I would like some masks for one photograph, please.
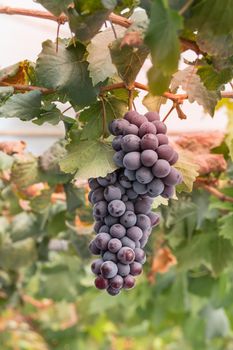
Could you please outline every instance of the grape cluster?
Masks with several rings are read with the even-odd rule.
[[[114,160],[119,169],[103,177],[89,178],[90,189],[89,200],[93,206],[93,214],[95,221],[94,230],[97,236],[90,242],[89,249],[93,255],[100,255],[100,258],[92,262],[91,269],[96,276],[95,285],[98,289],[106,289],[110,295],[118,295],[122,288],[127,289],[133,288],[135,284],[135,276],[142,274],[142,266],[146,260],[144,249],[153,227],[159,224],[159,215],[151,211],[152,200],[159,195],[168,198],[174,194],[174,186],[182,181],[180,173],[172,165],[178,160],[178,155],[168,143],[165,124],[160,121],[157,113],[148,112],[143,116],[131,110],[122,119],[114,120],[110,125],[109,130],[115,137],[112,142],[112,146],[115,151]]]

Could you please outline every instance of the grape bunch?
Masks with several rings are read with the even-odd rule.
[[[153,227],[159,224],[159,215],[151,211],[151,206],[154,198],[160,195],[166,198],[172,197],[174,190],[174,186],[182,181],[180,173],[172,166],[178,158],[177,154],[168,143],[165,124],[160,122],[158,113],[147,112],[144,117],[136,112],[131,111],[126,113],[123,119],[114,120],[110,125],[109,130],[115,137],[111,145],[115,151],[114,160],[118,169],[104,177],[90,178],[89,183],[90,189],[89,200],[93,206],[93,214],[95,221],[94,230],[97,236],[90,242],[89,249],[93,255],[101,255],[98,259],[94,260],[91,266],[92,272],[96,275],[95,286],[99,289],[106,289],[110,295],[118,295],[122,288],[127,289],[133,288],[135,284],[135,276],[142,274],[142,266],[146,260],[144,249]]]

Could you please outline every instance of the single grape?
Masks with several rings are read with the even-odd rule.
[[[140,241],[140,247],[143,248],[145,247],[148,241],[149,237],[148,235],[143,235],[143,236]]]
[[[103,224],[103,222],[101,221],[96,221],[94,226],[94,230],[97,234],[98,233],[100,229]]]
[[[130,122],[131,124],[133,119],[136,115],[139,115],[139,113],[135,111],[129,111],[124,115],[124,119]]]
[[[150,149],[152,150],[156,150],[158,147],[158,140],[156,136],[157,135],[151,134],[147,134],[143,136],[141,140],[141,149],[144,150]]]
[[[111,185],[115,183],[117,179],[117,174],[115,171],[111,173],[109,173],[104,177],[98,177],[97,180],[100,185],[104,187],[109,186],[107,185]]]
[[[153,123],[156,127],[158,135],[159,134],[166,134],[167,130],[167,129],[166,125],[162,122],[158,120],[154,120],[156,121],[153,121]]]
[[[94,190],[90,190],[92,191],[89,191],[88,196],[88,200],[91,204],[95,204],[93,203],[91,198],[93,193],[94,193]]]
[[[164,182],[163,184],[162,180],[158,179],[155,179],[151,181],[147,186],[148,191],[153,197],[157,197],[158,196],[163,192],[164,188]]]
[[[178,184],[179,182],[180,184],[181,177],[181,173],[180,175],[179,171],[174,168],[171,168],[170,173],[164,178],[163,179],[164,184],[166,185],[173,186]]]
[[[102,289],[106,289],[108,286],[108,280],[104,278],[101,276],[97,276],[94,283],[95,283],[96,288],[102,290]]]
[[[129,264],[125,264],[119,263],[117,264],[118,270],[118,274],[123,277],[127,276],[130,272],[130,268]]]
[[[117,263],[117,258],[116,254],[112,253],[108,251],[104,252],[103,256],[102,254],[103,261],[114,261],[112,262]]]
[[[135,285],[135,278],[131,275],[129,275],[125,277],[124,280],[123,288],[126,289],[132,289]]]
[[[133,213],[135,212],[130,211],[126,211],[122,216],[120,219],[120,222],[124,227],[129,228],[135,225],[137,220],[137,218],[135,214]]]
[[[138,152],[130,152],[126,154],[123,159],[123,165],[126,169],[131,170],[137,170],[141,165],[140,157],[140,153]]]
[[[112,200],[108,205],[108,210],[110,215],[114,217],[119,217],[123,215],[125,213],[126,209],[124,202],[120,200]]]
[[[127,202],[128,200],[128,196],[125,194],[124,194],[121,199],[122,199],[123,202]]]
[[[138,194],[143,194],[147,193],[147,186],[144,184],[139,183],[138,181],[134,181],[133,184],[133,190]]]
[[[168,199],[168,198],[172,198],[175,192],[174,186],[165,185],[164,191],[161,194],[161,196]]]
[[[134,261],[134,262],[130,264],[130,274],[133,276],[140,275],[142,272],[142,264],[138,262]]]
[[[134,249],[132,249],[128,247],[123,247],[118,251],[117,256],[118,260],[123,264],[129,264],[133,262],[135,258],[135,254],[133,250]]]
[[[112,148],[116,151],[120,151],[121,149],[121,141],[123,137],[122,135],[119,135],[115,137],[112,142]]]
[[[154,124],[147,121],[147,122],[144,123],[140,126],[139,131],[138,133],[141,138],[146,134],[155,134],[156,136],[157,130]]]
[[[104,200],[104,188],[102,187],[101,187],[97,188],[97,189],[93,191],[91,198],[91,203],[94,204],[100,201]]]
[[[146,260],[146,256],[144,250],[140,248],[135,248],[134,253],[135,251],[135,262],[139,262],[140,264],[144,264]]]
[[[110,201],[117,199],[121,199],[121,191],[118,187],[111,185],[109,186],[108,186],[104,189],[104,193],[103,193],[105,200],[109,202]]]
[[[89,186],[91,190],[95,190],[96,189],[100,186],[96,178],[89,178],[88,181]]]
[[[115,225],[111,226],[110,231],[111,236],[119,239],[125,236],[126,234],[126,230],[124,226],[120,224],[113,224]]]
[[[122,242],[118,239],[116,238],[112,238],[108,243],[108,250],[112,253],[116,253],[120,250],[122,246]]]
[[[102,218],[106,216],[107,214],[107,202],[103,201],[100,201],[96,203],[93,208],[93,215],[98,218]]]
[[[129,153],[127,152],[139,151],[140,149],[140,141],[141,141],[139,137],[135,135],[130,134],[125,136],[124,136],[121,141],[121,147],[124,152]]]
[[[126,211],[134,211],[134,204],[130,201],[126,201],[125,203],[126,207]]]
[[[152,168],[152,172],[155,177],[159,178],[163,178],[167,176],[170,173],[171,167],[167,160],[161,159],[159,159],[154,165]]]
[[[113,160],[115,164],[119,167],[123,167],[124,165],[123,166],[123,161],[125,154],[125,152],[121,150],[117,152],[116,152],[113,157]]]
[[[137,221],[136,225],[140,228],[142,229],[140,230],[146,230],[150,228],[151,227],[151,223],[150,219],[147,215],[143,214],[138,214],[137,217]]]
[[[108,226],[110,227],[111,226],[118,223],[119,219],[116,217],[114,217],[110,215],[106,216],[104,219],[104,223]]]
[[[124,236],[121,240],[122,246],[124,247],[128,247],[132,249],[133,251],[135,248],[135,242],[133,240],[126,236]]]
[[[109,226],[105,225],[102,225],[99,230],[99,233],[103,232],[108,233],[109,233]]]
[[[163,145],[162,145],[158,147],[157,152],[159,158],[166,160],[169,162],[172,158],[174,154],[174,152],[173,148],[169,145],[165,145],[167,144]]]
[[[151,198],[147,197],[147,198],[138,199],[135,203],[134,208],[135,206],[135,213],[138,214],[143,213],[141,214],[146,214],[150,211],[151,205],[153,201],[153,199],[151,203]]]
[[[169,165],[174,165],[178,160],[179,157],[177,152],[174,150],[174,153],[172,157],[169,162],[171,164]]]
[[[141,241],[136,241],[135,244],[135,248],[140,248],[141,247],[140,242]]]
[[[94,238],[89,244],[89,248],[90,252],[94,255],[99,255],[100,253],[100,249],[96,246]]]
[[[127,230],[127,236],[132,240],[135,242],[141,239],[143,234],[142,230],[137,226],[134,226],[128,229]]]
[[[158,225],[160,221],[160,217],[157,213],[151,212],[150,212],[146,215],[150,218],[151,224],[151,226],[156,226]]]
[[[132,187],[131,181],[123,174],[120,174],[118,179],[120,184],[126,189],[128,189]]]
[[[152,150],[148,149],[146,150],[144,150],[141,154],[141,161],[144,166],[149,167],[153,166],[156,162],[158,160],[158,156],[156,152]]]
[[[101,259],[97,259],[93,261],[91,265],[91,269],[93,273],[97,275],[100,274],[100,268],[103,263],[103,260]]]
[[[167,135],[163,134],[158,134],[156,135],[159,143],[159,146],[164,144],[168,144],[169,142]]]
[[[126,135],[130,134],[134,135],[138,135],[138,132],[139,130],[137,126],[133,124],[129,124],[129,125],[125,127],[123,131],[123,135]]]
[[[130,170],[126,169],[124,171],[124,175],[131,181],[132,181],[136,180],[136,176],[135,171]]]
[[[126,191],[124,187],[117,181],[114,185],[118,188],[120,189],[122,197],[124,195]]]
[[[115,289],[121,289],[123,287],[124,281],[122,277],[123,276],[117,275],[111,279],[110,280],[109,282],[111,287]]]
[[[137,114],[134,115],[131,119],[131,123],[136,125],[136,126],[140,128],[140,127],[143,123],[149,121],[144,116],[137,113]]]
[[[145,115],[145,116],[149,122],[152,122],[156,120],[160,120],[160,117],[158,113],[156,112],[147,112]]]
[[[116,275],[117,275],[118,270],[117,266],[114,262],[110,261],[105,261],[101,266],[100,271],[101,269],[101,273],[104,278],[112,278]]]
[[[153,179],[153,175],[150,169],[146,167],[143,167],[139,168],[136,172],[136,178],[138,182],[142,184],[146,184],[150,183]]]
[[[123,133],[123,131],[128,124],[129,126],[129,122],[127,120],[123,119],[116,119],[115,121],[114,119],[110,125],[110,129],[109,127],[111,133],[116,136],[124,134]]]
[[[138,194],[132,189],[128,189],[126,192],[127,195],[129,200],[133,200],[137,198],[138,196]]]
[[[96,235],[98,236],[96,236],[94,241],[98,249],[99,248],[101,250],[106,250],[108,245],[108,241],[109,242],[111,238],[110,234],[102,232],[98,234]]]
[[[111,286],[110,285],[107,289],[108,294],[112,296],[115,296],[119,294],[120,293],[120,289],[116,289]]]

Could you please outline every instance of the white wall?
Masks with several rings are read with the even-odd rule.
[[[57,24],[52,21],[20,16],[14,16],[0,14],[0,68],[10,65],[24,59],[35,61],[37,56],[41,49],[41,44],[44,40],[49,39],[54,40],[56,37]],[[202,108],[195,103],[190,105],[187,101],[183,104],[183,109],[188,118],[184,121],[179,120],[174,111],[170,116],[167,122],[168,127],[172,131],[184,131],[223,130],[226,126],[226,117],[223,111],[217,112],[213,120],[210,116],[204,115]],[[1,131],[13,130],[22,131],[22,140],[25,133],[36,132],[42,133],[46,130],[46,133],[55,131],[62,134],[63,130],[62,126],[55,127],[50,125],[36,126],[30,123],[26,123],[11,119],[12,120],[0,120],[0,140],[8,136],[1,136]],[[7,6],[23,8],[29,8],[43,10],[43,7],[35,3],[31,0],[0,0],[0,6]],[[29,149],[37,153],[48,147],[53,141],[53,137],[43,138],[43,143],[37,138],[32,140],[28,138]],[[149,63],[147,63],[139,76],[137,80],[146,84],[146,73]],[[61,27],[60,32],[60,37],[70,37],[70,32],[67,24]],[[143,112],[144,108],[138,100],[137,105],[138,110]],[[161,111],[163,116],[166,114],[168,106],[164,106]],[[144,95],[141,92],[140,96]]]

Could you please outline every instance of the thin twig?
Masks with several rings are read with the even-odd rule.
[[[187,1],[179,11],[179,14],[182,15],[185,13],[192,4],[194,0],[187,0]]]
[[[233,203],[233,197],[228,196],[224,194],[214,187],[213,186],[202,183],[197,182],[197,186],[202,188],[206,190],[208,192],[216,197],[220,200],[224,202],[228,202]]]
[[[73,108],[73,106],[69,106],[69,107],[65,109],[62,113],[63,114],[69,110]]]
[[[115,39],[119,39],[118,38],[115,28],[111,19],[109,17],[109,23],[110,21],[111,28],[113,32]]]
[[[136,111],[136,106],[134,100],[133,102],[133,106],[135,111]]]
[[[171,113],[176,107],[175,103],[174,102],[172,106],[162,121],[164,123],[167,119]]]
[[[104,99],[101,95],[100,98],[102,105],[102,122],[103,132],[103,136],[104,138],[106,134],[107,136],[107,119],[106,110],[105,106]]]
[[[59,35],[61,23],[58,23],[57,27],[56,40],[56,53],[58,53],[59,39]]]
[[[133,101],[134,93],[133,89],[129,89],[128,92],[128,103],[129,111],[132,111],[133,107]]]
[[[55,90],[42,87],[29,85],[17,84],[12,84],[4,82],[0,82],[0,86],[8,86],[13,87],[15,91],[33,91],[37,90],[44,94],[51,94],[55,92]]]

